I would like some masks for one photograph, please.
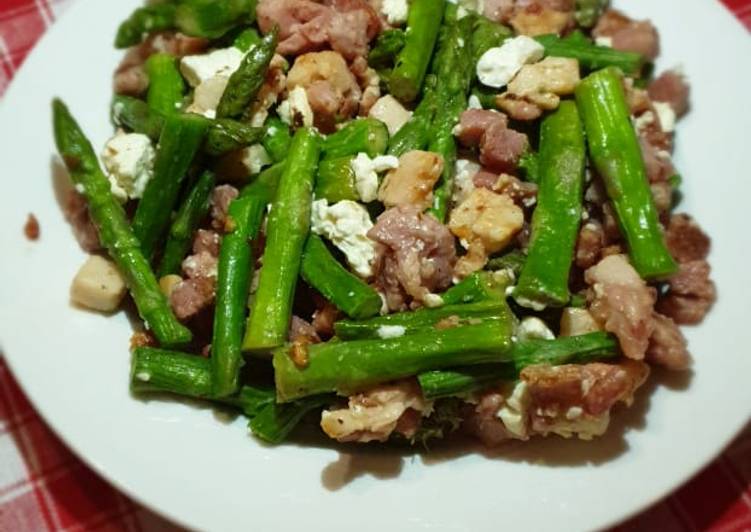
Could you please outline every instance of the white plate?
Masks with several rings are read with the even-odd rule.
[[[751,107],[749,103],[751,38],[718,3],[705,0],[664,1],[631,0],[629,13],[653,18],[663,35],[663,67],[682,63],[693,84],[694,111],[680,126],[677,163],[684,177],[685,209],[694,214],[714,239],[712,261],[721,299],[703,326],[688,333],[696,359],[695,374],[688,382],[647,386],[632,410],[618,412],[610,434],[595,444],[554,439],[506,448],[496,457],[467,453],[398,455],[351,447],[338,449],[292,445],[268,448],[248,437],[243,420],[225,421],[208,409],[175,402],[135,400],[128,393],[128,321],[123,314],[108,318],[72,309],[67,302],[70,280],[85,257],[75,244],[55,198],[62,178],[54,154],[50,123],[50,101],[54,94],[64,98],[97,146],[112,132],[107,120],[112,71],[120,55],[111,46],[117,25],[140,1],[79,0],[41,42],[12,85],[0,108],[0,154],[5,190],[0,196],[0,345],[26,392],[52,427],[94,469],[141,502],[187,526],[213,530],[385,530],[486,531],[502,529],[586,530],[614,523],[666,495],[715,456],[747,420],[751,411],[751,327],[748,320],[749,297],[747,216],[751,188],[749,184]],[[21,232],[28,212],[36,213],[41,223],[41,241],[30,244]]]

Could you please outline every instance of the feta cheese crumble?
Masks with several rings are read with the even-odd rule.
[[[366,203],[370,203],[376,199],[379,185],[378,178],[378,174],[385,171],[395,169],[399,167],[399,159],[394,156],[378,156],[372,159],[365,153],[360,152],[351,162],[350,165],[355,175],[355,185],[361,200]]]
[[[376,332],[379,338],[384,339],[397,338],[405,335],[406,330],[405,327],[397,325],[392,326],[388,325],[384,325],[379,327]]]
[[[102,154],[102,161],[109,175],[112,194],[119,200],[123,202],[129,199],[142,198],[146,186],[153,176],[153,163],[155,155],[155,151],[148,136],[136,133],[121,133],[116,135],[107,142]]]
[[[251,175],[259,174],[263,168],[273,163],[271,158],[268,154],[263,145],[259,144],[254,144],[244,149],[242,159],[243,165],[247,168]]]
[[[282,121],[291,126],[299,127],[300,126],[305,126],[309,127],[313,125],[314,116],[308,100],[306,91],[303,87],[299,86],[290,91],[287,99],[280,103],[277,109],[278,114]]]
[[[481,167],[479,164],[467,159],[458,159],[455,164],[455,173],[453,197],[452,198],[456,205],[463,203],[476,187],[473,180],[474,176],[480,171]]]
[[[671,133],[675,131],[676,119],[676,114],[672,107],[669,103],[656,101],[653,105],[663,131],[667,133]]]
[[[245,54],[237,48],[231,47],[230,48],[218,49],[207,54],[184,56],[180,63],[180,71],[191,86],[192,87],[197,87],[202,83],[217,76],[221,76],[230,77],[239,67],[243,59]]]
[[[519,36],[514,38],[506,40],[502,46],[491,48],[483,54],[477,64],[476,70],[479,80],[486,86],[497,88],[504,87],[512,80],[525,64],[530,64],[539,61],[544,56],[544,47],[534,39],[526,36]]]
[[[322,199],[314,201],[312,207],[311,230],[315,233],[325,237],[344,253],[348,262],[355,272],[362,277],[367,278],[373,276],[373,264],[375,260],[375,242],[368,238],[367,233],[374,226],[367,211],[360,203],[348,200],[344,200],[329,206],[327,200]]]
[[[527,317],[522,320],[518,329],[517,334],[520,341],[537,339],[544,340],[554,340],[555,336],[552,332],[542,320],[536,317]]]
[[[381,13],[385,16],[388,23],[392,25],[400,25],[406,23],[408,16],[408,0],[383,0],[381,7]]]

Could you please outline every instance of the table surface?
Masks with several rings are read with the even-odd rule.
[[[175,532],[177,528],[133,502],[101,479],[68,450],[36,413],[13,378],[4,361],[0,357],[0,530],[16,531],[131,530]],[[614,529],[618,531],[653,530],[676,532],[707,530],[722,532],[751,531],[751,425],[717,459],[681,488],[643,513]],[[0,0],[0,97],[28,53],[41,35],[74,0]],[[722,0],[745,25],[751,29],[751,0]]]

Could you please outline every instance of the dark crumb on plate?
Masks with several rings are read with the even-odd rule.
[[[39,239],[40,233],[40,228],[39,223],[37,219],[34,215],[30,213],[24,226],[24,233],[27,239],[31,241],[35,241]]]

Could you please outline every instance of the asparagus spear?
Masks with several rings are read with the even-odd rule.
[[[133,231],[141,243],[141,247],[146,257],[152,258],[170,222],[170,217],[178,196],[181,185],[198,149],[203,141],[208,124],[206,120],[196,115],[186,115],[175,114],[167,117],[161,134],[154,165],[154,175],[147,185],[142,198],[139,203],[132,223]]]
[[[506,39],[513,37],[513,31],[508,27],[498,23],[494,22],[483,16],[476,16],[474,31],[472,35],[472,66],[476,65],[482,55],[491,48],[498,47],[502,45]]]
[[[176,13],[176,25],[183,33],[192,36],[214,39],[222,36],[235,27],[252,23],[255,19],[255,11],[257,0],[180,0]]]
[[[500,300],[505,299],[505,290],[511,280],[504,276],[489,272],[476,272],[448,290],[441,296],[445,305],[454,305],[491,300]]]
[[[339,320],[335,325],[335,331],[338,338],[348,340],[376,339],[395,334],[412,334],[439,330],[442,322],[446,321],[448,327],[469,323],[492,322],[509,323],[513,321],[509,308],[504,299],[495,299],[465,304],[446,305],[435,308],[424,308],[410,312],[404,312],[358,321]]]
[[[131,363],[131,389],[136,393],[149,392],[167,392],[194,398],[208,398],[211,394],[211,383],[210,360],[200,356],[152,348],[142,347],[134,350]]]
[[[166,115],[174,113],[180,109],[183,100],[185,85],[182,77],[176,65],[176,60],[174,56],[164,53],[158,53],[149,57],[145,65],[147,74],[149,78],[149,86],[147,96],[147,103],[153,111]]]
[[[368,58],[369,66],[380,72],[384,71],[393,67],[397,56],[404,46],[406,41],[405,32],[400,29],[390,29],[382,32],[377,39],[369,53]]]
[[[263,265],[260,272],[259,285],[252,306],[243,348],[248,351],[264,351],[278,346],[285,342],[291,317],[291,310],[304,244],[308,234],[310,223],[313,183],[320,150],[320,141],[316,132],[309,128],[300,128],[295,134],[288,159],[285,165],[267,222],[266,241]]]
[[[290,131],[289,126],[283,122],[280,118],[273,116],[268,119],[266,123],[266,129],[265,134],[262,140],[262,144],[273,161],[280,162],[286,158],[292,138]]]
[[[260,44],[262,38],[255,28],[248,28],[239,33],[233,42],[233,46],[243,52],[248,52],[252,46]]]
[[[389,140],[388,154],[398,157],[409,151],[417,150],[421,150],[427,147],[430,139],[430,127],[436,112],[436,100],[432,91],[427,91],[415,110],[411,119]],[[432,85],[436,82],[434,76],[429,76],[426,85]]]
[[[424,397],[429,400],[452,396],[459,396],[478,391],[503,381],[514,381],[525,367],[539,364],[560,365],[572,363],[584,364],[615,357],[619,354],[616,339],[607,333],[597,332],[580,336],[558,338],[554,340],[530,340],[514,344],[511,357],[514,363],[474,366],[427,372],[418,376]]]
[[[321,408],[333,402],[333,398],[328,395],[307,398],[286,404],[279,404],[272,400],[259,410],[257,414],[252,418],[249,424],[251,430],[255,436],[271,444],[278,444],[285,440],[293,430],[308,413]]]
[[[154,112],[145,101],[132,97],[120,95],[115,95],[111,108],[111,120],[115,126],[125,128],[137,133],[141,133],[147,135],[153,140],[158,140],[164,125],[164,115]]]
[[[558,110],[545,118],[541,126],[540,145],[540,164],[541,180],[539,184],[537,206],[533,214],[531,238],[527,258],[512,297],[521,305],[527,307],[548,306],[563,306],[570,300],[569,277],[581,218],[586,156],[585,141],[581,122],[575,103],[571,101],[563,101]]]
[[[175,19],[176,7],[174,3],[168,2],[146,6],[136,9],[119,27],[116,35],[115,44],[116,48],[127,48],[139,44],[145,36],[151,33],[172,29],[175,24]]]
[[[360,198],[355,183],[355,174],[351,165],[352,159],[351,155],[343,157],[327,159],[320,162],[316,179],[315,196],[318,199],[326,199],[331,204],[344,200],[359,201]]]
[[[611,48],[597,45],[579,35],[573,35],[563,38],[553,35],[536,36],[536,40],[545,47],[545,56],[566,57],[577,59],[582,67],[588,70],[595,70],[606,67],[615,67],[621,69],[626,75],[638,75],[645,62],[644,57],[638,53],[617,51]]]
[[[266,204],[260,197],[247,195],[236,199],[230,204],[228,213],[232,221],[233,231],[223,236],[218,263],[216,303],[214,318],[211,364],[212,376],[212,389],[214,397],[225,397],[236,392],[238,388],[239,370],[242,364],[241,346],[245,319],[250,280],[252,273],[252,252],[248,240],[257,238]]]
[[[129,226],[122,206],[115,200],[110,191],[110,184],[100,168],[97,157],[91,145],[63,102],[55,98],[53,105],[54,133],[58,150],[68,169],[72,180],[78,186],[83,188],[83,194],[88,202],[90,214],[99,231],[101,244],[105,247],[123,275],[141,316],[163,345],[175,345],[188,342],[191,338],[191,332],[178,322],[160,289],[147,260],[140,249],[139,242]]]
[[[265,132],[263,128],[257,128],[238,121],[227,119],[212,120],[207,132],[203,147],[205,152],[210,155],[217,156],[246,147],[261,141],[264,136]]]
[[[182,262],[191,246],[194,234],[199,224],[208,212],[210,204],[210,196],[215,184],[215,176],[211,171],[205,171],[196,181],[184,202],[179,209],[170,229],[159,269],[159,277],[179,272]]]
[[[576,99],[587,134],[590,155],[598,172],[601,176],[613,205],[622,233],[628,245],[632,263],[642,277],[649,280],[666,277],[675,272],[677,267],[666,247],[648,182],[639,143],[630,120],[630,114],[623,90],[621,76],[617,70],[609,68],[597,72],[584,79],[576,89]]]
[[[327,299],[351,318],[364,319],[378,314],[382,305],[382,300],[378,293],[371,287],[345,269],[332,255],[324,243],[318,236],[311,234],[306,243],[301,264],[301,275],[306,282],[321,293]]]
[[[346,395],[372,385],[421,373],[430,370],[454,366],[461,364],[472,365],[508,361],[511,344],[511,322],[496,322],[430,331],[388,339],[345,341],[335,341],[307,346],[307,364],[304,368],[298,367],[289,355],[288,346],[275,350],[273,359],[278,402],[287,402],[302,397],[332,392]]]
[[[609,3],[608,0],[576,0],[575,4],[576,8],[575,14],[575,18],[578,25],[585,28],[589,28],[593,27]]]
[[[324,159],[352,156],[362,152],[366,153],[371,158],[381,155],[385,152],[389,141],[388,127],[380,121],[372,118],[363,118],[351,122],[341,129],[325,138],[322,145],[322,154]]]
[[[217,108],[217,118],[238,117],[248,112],[250,106],[264,82],[266,72],[277,47],[278,28],[266,35],[258,45],[253,46],[243,59],[239,67],[231,76]]]
[[[410,102],[415,100],[420,92],[436,42],[445,7],[445,0],[413,0],[410,5],[404,46],[398,54],[395,66],[389,78],[389,85],[390,93],[403,102]]]
[[[285,167],[284,163],[279,163],[267,168],[258,175],[253,182],[246,186],[241,192],[241,196],[253,195],[259,197],[267,204],[271,202],[275,196],[278,188],[279,182],[284,172]]]
[[[521,274],[526,260],[526,256],[522,250],[514,250],[500,257],[493,258],[488,262],[487,267],[490,270],[510,270],[516,278]]]

